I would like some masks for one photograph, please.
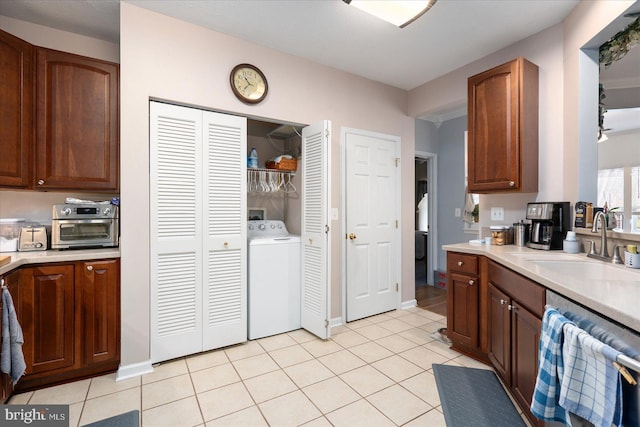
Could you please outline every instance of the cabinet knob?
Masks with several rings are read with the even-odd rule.
[[[310,246],[312,243],[313,245],[313,240],[311,238],[308,239],[309,241]]]
[[[463,262],[462,261],[458,261],[457,265],[459,266],[459,267],[463,265]]]
[[[39,185],[43,185],[45,182],[44,180],[40,179],[37,181],[38,186]]]
[[[472,285],[470,286],[474,285],[475,281],[473,280],[469,280],[469,285]]]
[[[515,182],[514,181],[510,181],[509,184],[510,187],[514,187],[515,186]]]
[[[224,242],[223,244],[225,248],[228,248],[229,245],[228,242]]]
[[[5,279],[0,279],[0,286],[3,287],[4,287],[5,281]]]
[[[508,310],[513,311],[515,311],[517,308],[516,307],[512,305],[508,305]]]
[[[500,303],[501,305],[505,305],[507,302],[506,300],[502,299],[500,299]]]
[[[92,265],[88,265],[87,268],[88,271],[93,271],[93,267]]]

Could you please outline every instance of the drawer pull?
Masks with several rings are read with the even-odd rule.
[[[469,285],[472,285],[470,286],[474,285],[475,281],[473,280],[469,280]]]
[[[463,265],[463,262],[462,261],[458,261],[457,265],[459,266],[459,267]]]

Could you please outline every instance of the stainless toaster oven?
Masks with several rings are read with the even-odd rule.
[[[51,249],[59,249],[117,247],[119,243],[119,227],[118,206],[104,203],[89,203],[85,204],[53,204],[51,238]]]

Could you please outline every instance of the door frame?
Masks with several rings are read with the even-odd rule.
[[[401,177],[402,166],[401,157],[401,138],[398,136],[369,131],[342,126],[340,132],[341,177],[341,204],[340,213],[341,261],[341,316],[342,324],[346,324],[347,300],[347,265],[346,261],[347,247],[347,239],[341,237],[346,235],[346,195],[347,191],[346,136],[348,132],[370,137],[390,139],[395,141],[395,156],[398,162],[395,175],[395,203],[398,208],[396,213],[398,224],[396,229],[395,238],[397,243],[396,252],[396,281],[399,287],[397,294],[396,305],[396,309],[400,309],[402,305],[402,284],[401,280],[402,274],[401,266],[402,262],[402,230]],[[332,220],[336,220],[337,209],[332,208]]]
[[[437,197],[437,154],[423,151],[415,151],[414,158],[428,161],[427,173],[428,181],[428,205],[429,233],[428,252],[427,285],[434,286],[434,267],[437,266],[438,255],[437,232],[437,211],[436,207]],[[415,180],[415,171],[414,173],[414,182]]]

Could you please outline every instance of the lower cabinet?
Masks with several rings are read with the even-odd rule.
[[[91,376],[116,370],[119,366],[120,346],[120,271],[118,258],[108,260],[83,261],[27,267],[21,270],[20,285],[20,301],[17,309],[25,340],[23,347],[27,368],[26,375],[16,384],[16,390],[21,391],[79,378]]]
[[[484,362],[488,362],[486,355],[486,293],[485,289],[486,261],[485,257],[461,253],[447,252],[447,336],[452,342],[452,348]]]
[[[496,371],[511,390],[520,407],[534,425],[544,425],[541,421],[535,418],[528,409],[532,399],[536,380],[538,365],[538,348],[545,302],[545,288],[530,280],[492,261],[488,261],[489,295],[488,323],[489,327],[489,341],[488,356]]]

